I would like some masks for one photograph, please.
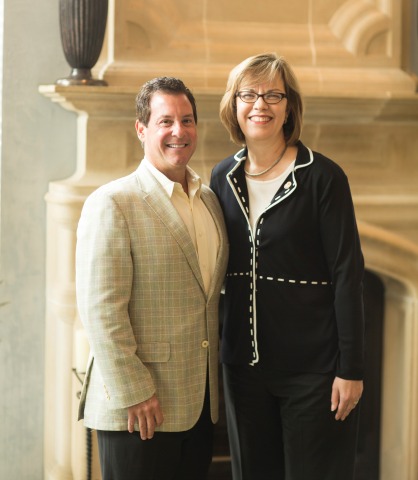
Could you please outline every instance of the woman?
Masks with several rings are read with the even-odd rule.
[[[226,280],[222,348],[226,387],[235,411],[238,440],[230,439],[232,455],[240,459],[243,480],[349,480],[353,479],[358,419],[357,405],[362,394],[364,320],[362,298],[362,281],[364,266],[351,195],[346,175],[337,164],[319,153],[313,152],[300,141],[303,109],[300,91],[294,74],[286,61],[274,54],[261,54],[245,60],[231,71],[220,109],[220,117],[234,142],[245,147],[235,155],[227,158],[217,165],[212,173],[211,186],[219,198],[226,220],[231,248]]]

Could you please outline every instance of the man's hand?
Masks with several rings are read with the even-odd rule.
[[[331,412],[337,411],[335,418],[337,420],[345,420],[349,414],[357,405],[361,397],[363,390],[363,381],[351,380],[346,380],[336,377],[333,384],[331,399]]]
[[[134,432],[134,426],[136,422],[138,422],[140,435],[142,440],[150,439],[154,436],[155,426],[160,426],[163,422],[164,418],[157,398],[154,394],[150,399],[132,406],[128,408],[128,430],[130,433]]]

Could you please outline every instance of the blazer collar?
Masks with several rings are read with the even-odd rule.
[[[161,172],[145,157],[144,158],[141,163],[142,166],[141,169],[145,166],[150,172],[153,176],[162,186],[167,193],[169,198],[171,198],[175,187],[176,183],[168,178]],[[200,196],[200,191],[202,184],[200,177],[188,166],[186,166],[186,176],[188,184],[189,190],[192,189],[196,192],[196,195]]]
[[[234,156],[236,162],[226,176],[228,182],[233,191],[242,211],[247,218],[249,224],[249,206],[247,185],[245,180],[244,163],[247,157],[247,149],[246,147],[238,151]],[[296,170],[308,167],[313,163],[314,159],[313,152],[308,148],[303,145],[301,141],[297,141],[297,145],[298,149],[295,166],[278,191],[267,208],[267,210],[281,202],[295,191],[298,185],[295,174]]]

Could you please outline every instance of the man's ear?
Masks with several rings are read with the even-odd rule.
[[[135,129],[137,133],[139,140],[143,143],[145,139],[144,136],[144,131],[146,128],[147,127],[143,124],[137,119],[135,122]]]

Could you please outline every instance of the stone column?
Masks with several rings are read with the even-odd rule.
[[[84,201],[88,194],[102,184],[133,171],[143,156],[134,129],[134,94],[132,90],[118,91],[117,95],[112,95],[112,90],[106,88],[106,95],[101,87],[70,87],[48,86],[40,88],[40,92],[67,109],[78,114],[77,151],[77,169],[72,177],[59,181],[51,182],[46,196],[47,208],[47,242],[46,335],[45,372],[46,376],[45,395],[45,478],[52,480],[86,479],[86,432],[81,422],[77,422],[78,392],[81,386],[72,370],[76,364],[75,332],[82,328],[77,315],[75,292],[75,253],[77,224]],[[98,478],[97,455],[95,455],[94,478]]]

